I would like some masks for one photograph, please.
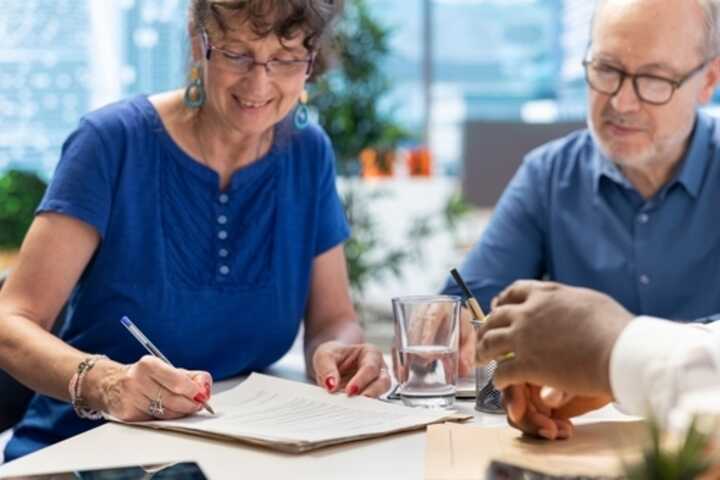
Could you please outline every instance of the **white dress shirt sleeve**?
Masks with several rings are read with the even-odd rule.
[[[663,424],[683,393],[713,386],[720,386],[720,321],[706,325],[680,323],[648,317],[638,317],[629,324],[621,334],[614,345],[610,362],[610,382],[614,397],[620,408],[628,413],[645,416],[653,416]]]

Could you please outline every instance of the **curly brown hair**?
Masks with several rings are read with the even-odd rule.
[[[194,35],[199,33],[200,29],[217,30],[222,34],[232,29],[228,21],[232,18],[234,25],[247,23],[253,32],[261,39],[274,33],[281,41],[291,39],[299,33],[304,35],[303,45],[310,51],[319,51],[329,40],[333,22],[342,10],[342,0],[191,0],[189,9],[190,31]]]

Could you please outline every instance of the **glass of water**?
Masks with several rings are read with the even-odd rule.
[[[454,404],[458,366],[459,325],[461,298],[454,296],[436,295],[399,297],[392,300],[395,323],[395,347],[398,353],[393,357],[396,364],[394,368],[399,385],[397,393],[406,405],[413,406],[449,408]]]

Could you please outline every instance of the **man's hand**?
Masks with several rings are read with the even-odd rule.
[[[612,400],[609,396],[572,396],[546,387],[542,388],[531,384],[511,385],[503,391],[503,400],[508,416],[508,422],[514,427],[527,434],[541,437],[552,440],[570,438],[574,432],[574,428],[570,419],[605,406]]]
[[[484,362],[499,359],[494,381],[497,388],[504,389],[514,385],[546,385],[571,394],[594,397],[612,395],[609,378],[609,360],[615,341],[633,317],[623,307],[606,295],[587,289],[569,287],[554,283],[535,281],[517,281],[493,300],[493,313],[479,330],[477,348],[478,361]],[[513,353],[512,358],[502,358],[509,352]]]
[[[466,307],[462,307],[460,317],[460,336],[459,359],[459,376],[469,376],[473,374],[475,367],[475,355],[476,335],[473,326],[471,322],[473,318],[471,312]]]

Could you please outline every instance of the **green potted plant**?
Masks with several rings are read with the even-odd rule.
[[[329,72],[318,80],[310,89],[313,106],[318,112],[320,122],[333,141],[338,163],[338,172],[342,175],[353,175],[359,172],[359,153],[367,147],[383,152],[394,150],[398,143],[413,138],[411,134],[396,121],[391,113],[378,107],[391,91],[392,85],[384,71],[382,64],[389,52],[389,41],[392,31],[373,17],[365,0],[349,0],[342,18],[337,28],[334,54],[329,61],[331,68]]]
[[[366,189],[357,178],[361,169],[361,152],[375,151],[378,174],[388,174],[392,171],[397,147],[400,143],[419,137],[396,121],[390,111],[378,107],[392,90],[392,84],[382,67],[389,52],[389,45],[392,29],[380,23],[373,15],[366,0],[348,0],[343,17],[338,25],[334,53],[329,61],[331,70],[310,87],[311,105],[316,111],[319,122],[333,141],[339,175],[345,178],[340,191],[353,234],[345,246],[351,285],[356,303],[361,299],[369,282],[392,276],[399,276],[405,264],[419,259],[422,255],[422,243],[439,228],[455,228],[458,219],[469,210],[460,197],[452,196],[444,212],[437,212],[437,217],[443,216],[446,222],[442,225],[433,216],[412,219],[404,236],[403,247],[388,247],[379,223],[373,217],[370,207],[372,203],[389,194],[381,188]]]
[[[45,182],[34,173],[17,170],[9,170],[0,177],[0,251],[12,255],[20,246],[33,219],[35,209],[41,200],[47,186]]]
[[[720,468],[712,465],[708,457],[710,444],[710,436],[698,430],[696,426],[696,420],[692,422],[684,438],[678,445],[671,447],[666,446],[663,442],[663,433],[657,422],[651,420],[649,424],[650,432],[650,445],[644,452],[641,461],[626,468],[626,477],[630,480],[656,480],[713,479],[720,478]]]
[[[357,176],[360,171],[360,153],[367,148],[382,152],[393,151],[399,142],[409,139],[411,135],[394,120],[391,114],[380,110],[377,105],[390,91],[392,87],[381,66],[388,52],[388,44],[391,30],[381,24],[373,17],[365,0],[349,0],[338,27],[334,54],[330,62],[330,71],[310,87],[311,104],[317,112],[319,121],[333,141],[337,162],[337,171],[342,176]],[[346,252],[351,285],[356,298],[362,296],[368,282],[389,275],[398,275],[403,264],[412,258],[412,252],[407,249],[393,248],[382,248],[382,233],[378,224],[371,216],[369,204],[386,193],[381,192],[369,193],[354,181],[346,181],[341,192],[342,198],[353,233],[346,245]]]

